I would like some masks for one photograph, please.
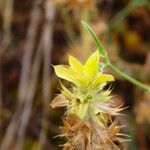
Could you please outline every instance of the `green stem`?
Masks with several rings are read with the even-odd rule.
[[[146,86],[146,85],[140,82],[128,75],[124,73],[113,65],[108,61],[107,62],[108,67],[112,68],[110,69],[112,70],[119,75],[125,79],[129,81],[140,88],[147,91],[150,91],[150,86]]]
[[[110,70],[112,70],[119,75],[125,79],[129,81],[135,85],[139,87],[144,90],[150,91],[150,87],[145,85],[144,84],[129,76],[121,71],[116,67],[111,64],[108,57],[107,58],[107,53],[105,49],[101,43],[100,42],[98,38],[94,32],[93,32],[91,28],[86,22],[82,21],[82,23],[85,28],[89,34],[92,38],[98,48],[100,55],[101,57],[102,55],[103,61],[104,63],[112,69]]]

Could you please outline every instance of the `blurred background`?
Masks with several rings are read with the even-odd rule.
[[[58,146],[64,143],[64,139],[53,137],[61,133],[58,127],[62,125],[62,119],[64,112],[62,108],[52,110],[49,105],[50,101],[60,92],[60,86],[59,81],[54,72],[51,64],[68,64],[68,54],[75,56],[83,63],[91,51],[96,49],[92,40],[85,31],[81,24],[81,20],[86,21],[93,29],[107,50],[110,59],[112,63],[126,73],[146,84],[150,84],[150,0],[0,0],[0,150],[52,150],[63,149]],[[113,90],[113,95],[117,95],[114,100],[118,103],[123,102],[125,107],[130,106],[122,113],[127,114],[120,118],[120,124],[127,125],[124,132],[131,136],[131,141],[124,144],[124,149],[131,150],[150,150],[150,92],[146,92],[142,90],[116,75],[108,69],[105,71],[114,75],[116,80],[111,86]]]

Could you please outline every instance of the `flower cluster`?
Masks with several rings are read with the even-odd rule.
[[[81,64],[77,59],[72,56],[69,56],[69,66],[61,65],[54,66],[55,73],[59,78],[64,79],[72,83],[72,89],[67,89],[61,82],[62,89],[61,94],[54,98],[54,99],[51,103],[51,108],[62,107],[67,107],[64,119],[64,127],[62,127],[62,136],[67,137],[68,141],[64,146],[64,149],[88,149],[86,150],[95,149],[113,149],[118,148],[115,143],[116,141],[121,143],[124,139],[119,136],[123,136],[119,132],[120,128],[116,119],[112,119],[112,116],[117,116],[122,109],[121,106],[116,106],[112,100],[110,95],[111,91],[109,90],[104,91],[103,88],[106,84],[108,82],[114,81],[114,77],[109,74],[104,74],[102,70],[99,70],[99,63],[100,59],[99,52],[95,51],[88,59],[85,64]]]

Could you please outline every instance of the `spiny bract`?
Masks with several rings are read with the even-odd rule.
[[[54,99],[51,103],[51,108],[62,107],[68,107],[65,116],[65,121],[63,129],[63,135],[69,138],[68,143],[64,145],[67,146],[71,144],[76,138],[77,133],[74,133],[80,131],[81,137],[84,133],[84,129],[82,133],[80,129],[85,128],[89,131],[87,139],[89,140],[93,140],[93,137],[96,136],[95,141],[97,144],[98,140],[100,145],[105,145],[109,146],[111,142],[111,147],[116,144],[112,144],[114,139],[120,139],[120,142],[124,140],[120,137],[118,137],[119,133],[119,128],[115,120],[113,123],[112,116],[118,115],[120,110],[122,110],[121,106],[115,106],[114,101],[111,100],[111,96],[109,96],[111,91],[109,90],[104,91],[103,88],[106,84],[108,82],[114,81],[114,77],[109,74],[104,74],[102,70],[99,70],[99,64],[100,58],[98,50],[97,50],[88,58],[85,64],[81,64],[75,57],[69,55],[69,66],[64,65],[60,65],[54,66],[55,73],[58,77],[66,80],[72,83],[72,90],[67,89],[61,82],[62,89],[61,94],[54,98]],[[110,130],[112,124],[114,131],[111,131],[112,135],[107,134]],[[74,118],[78,118],[76,122],[67,119],[68,117],[73,119]],[[79,128],[72,133],[74,126],[76,129],[78,125]],[[79,142],[75,142],[75,145],[78,146]],[[92,145],[87,146],[93,148],[95,148]],[[73,125],[70,125],[70,121],[73,122]],[[85,146],[84,139],[82,145]],[[113,139],[109,138],[113,136]],[[68,129],[69,125],[71,127]],[[70,146],[73,147],[73,145]]]

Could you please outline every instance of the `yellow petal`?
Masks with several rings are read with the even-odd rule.
[[[97,77],[97,78],[93,84],[93,86],[97,86],[96,87],[103,83],[107,82],[114,81],[114,77],[112,75],[108,74],[101,74],[99,73]]]
[[[90,83],[89,82],[88,78],[87,78],[84,76],[80,77],[75,77],[74,80],[76,80],[82,87],[82,85],[86,86]]]
[[[70,55],[69,56],[69,64],[72,69],[76,72],[81,72],[82,70],[82,64],[74,57]]]
[[[58,66],[54,66],[54,68],[56,75],[60,78],[64,79],[73,83],[75,83],[77,82],[73,80],[73,78],[75,75],[73,71],[72,71],[68,68],[62,65],[56,65]]]
[[[98,70],[99,59],[100,57],[99,58],[99,54],[98,50],[95,52],[89,57],[84,66],[84,71],[86,75],[88,75],[90,81],[92,81],[94,77],[95,77]]]

